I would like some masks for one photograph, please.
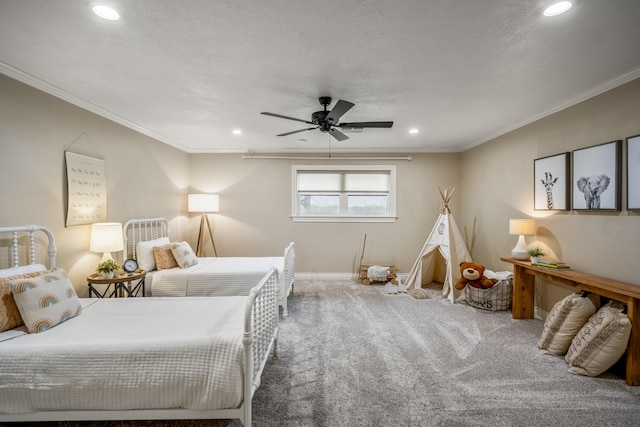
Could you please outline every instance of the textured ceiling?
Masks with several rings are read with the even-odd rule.
[[[640,0],[577,0],[568,13],[550,19],[541,15],[548,1],[524,0],[355,0],[351,1],[261,0],[110,0],[104,2],[118,8],[123,19],[113,22],[102,20],[90,12],[94,2],[74,0],[0,0],[0,72],[191,153],[240,152],[430,152],[463,150],[640,76]],[[280,138],[274,135],[307,127],[302,123],[261,115],[262,110],[306,120],[320,107],[318,97],[324,95],[353,102],[355,106],[341,118],[344,122],[394,120],[392,129],[367,129],[340,143],[318,129]],[[419,135],[407,133],[412,126],[420,129]],[[231,134],[234,128],[242,129],[242,135]]]

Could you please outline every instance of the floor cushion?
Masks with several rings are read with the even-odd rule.
[[[573,340],[565,358],[569,366],[569,372],[574,374],[592,376],[598,376],[607,370],[617,362],[624,353],[627,347],[631,330],[631,323],[628,317],[623,311],[625,307],[622,303],[611,301],[598,310],[581,329]]]
[[[574,337],[587,322],[591,316],[595,313],[599,304],[599,296],[584,292],[569,295],[555,304],[545,321],[543,331],[538,343],[538,347],[546,353],[556,355],[565,355],[569,348]]]

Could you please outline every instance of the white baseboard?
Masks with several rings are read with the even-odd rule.
[[[352,273],[301,273],[295,272],[295,279],[306,280],[357,280],[356,274]]]
[[[546,320],[547,317],[549,313],[541,309],[537,306],[534,309],[534,317],[535,319]]]
[[[320,273],[301,273],[295,272],[295,279],[306,280],[358,280],[357,274],[353,273],[326,273],[328,272]],[[407,274],[398,274],[398,278],[403,282],[406,280]]]

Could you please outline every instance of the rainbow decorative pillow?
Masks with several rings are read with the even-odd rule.
[[[81,313],[81,304],[65,271],[61,268],[37,277],[12,280],[10,284],[15,301],[27,329],[31,333],[43,332]]]
[[[186,268],[197,264],[198,260],[194,252],[188,243],[183,241],[184,242],[175,242],[171,243],[171,251],[179,267]]]
[[[0,333],[23,325],[24,323],[21,317],[13,296],[11,290],[10,281],[15,279],[30,278],[45,274],[47,270],[44,265],[37,264],[25,266],[16,267],[0,270]]]

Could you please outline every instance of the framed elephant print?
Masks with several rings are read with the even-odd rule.
[[[568,174],[570,165],[570,153],[567,152],[534,160],[534,210],[569,210],[569,197],[570,191]]]
[[[635,135],[637,136],[628,137],[627,140],[627,210],[640,210],[640,135]]]
[[[621,140],[614,141],[572,151],[572,205],[574,210],[605,211],[620,211],[621,189],[620,185],[621,169]]]

